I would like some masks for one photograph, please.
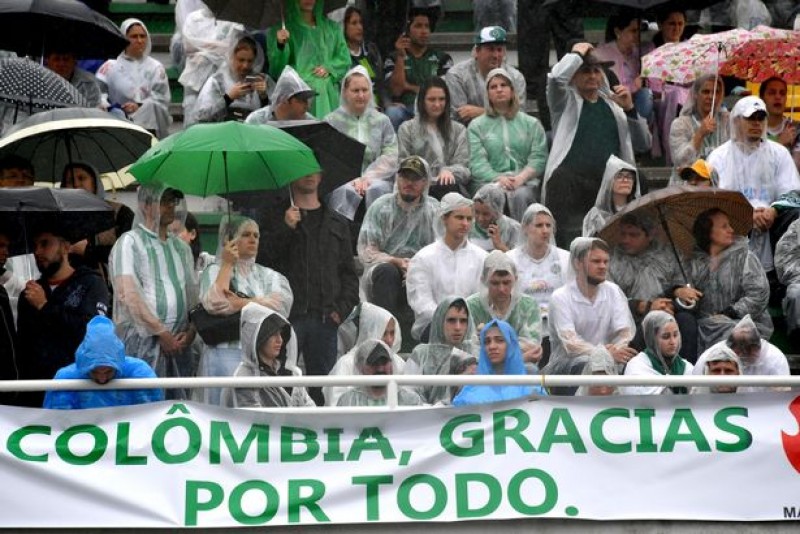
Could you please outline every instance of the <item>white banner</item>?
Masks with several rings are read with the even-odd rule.
[[[208,527],[335,523],[442,521],[544,517],[608,520],[647,519],[737,521],[800,519],[800,397],[784,394],[547,399],[464,409],[447,408],[387,413],[308,415],[225,410],[192,403],[164,403],[115,409],[62,412],[0,407],[0,469],[2,473],[0,527]]]

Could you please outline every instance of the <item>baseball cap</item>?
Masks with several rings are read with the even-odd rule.
[[[711,169],[707,162],[702,159],[697,159],[691,166],[682,168],[679,173],[680,177],[684,180],[689,180],[696,175],[698,177],[704,180],[711,180]]]
[[[757,118],[761,119],[766,118],[767,114],[766,106],[763,100],[754,96],[748,96],[743,98],[738,102],[736,103],[735,107],[738,114],[745,118]]]
[[[303,100],[309,100],[319,94],[313,90],[300,90],[291,94],[288,98],[297,98]]]
[[[474,44],[478,45],[492,43],[507,44],[507,32],[502,26],[489,26],[481,29],[476,35],[474,39]]]
[[[428,179],[428,166],[423,158],[413,155],[415,156],[409,156],[400,161],[399,172],[404,173],[407,178]]]

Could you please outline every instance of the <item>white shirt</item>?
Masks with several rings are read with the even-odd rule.
[[[641,352],[628,362],[625,368],[624,375],[629,376],[663,376],[654,369],[649,358],[644,352]],[[620,388],[620,393],[626,395],[652,395],[669,394],[672,392],[665,386],[628,386]],[[684,376],[692,374],[693,370],[692,364],[687,361],[684,370]]]

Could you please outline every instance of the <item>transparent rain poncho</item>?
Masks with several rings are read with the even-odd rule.
[[[749,251],[747,238],[740,237],[715,259],[716,269],[712,269],[712,258],[704,251],[696,249],[686,268],[689,283],[704,294],[698,302],[696,312],[698,316],[698,353],[703,351],[726,336],[739,320],[723,314],[730,307],[739,318],[749,314],[753,319],[762,337],[768,339],[773,331],[773,324],[767,309],[769,294],[769,284],[765,273],[757,257]],[[675,285],[684,285],[684,281],[676,280]]]
[[[442,171],[450,171],[458,184],[466,185],[470,179],[469,162],[469,150],[466,127],[448,118],[450,122],[450,131],[446,138],[444,133],[434,124],[423,124],[418,116],[403,123],[397,133],[400,159],[413,155],[417,155],[428,161],[431,167],[432,179],[436,179]]]
[[[447,312],[454,303],[460,303],[466,307],[466,300],[461,297],[449,297],[441,301],[435,311],[432,319],[428,343],[416,345],[405,364],[404,374],[413,375],[432,375],[451,374],[452,364],[452,359],[464,354],[475,355],[479,351],[473,321],[469,316],[469,308],[466,308],[468,318],[466,331],[462,341],[454,345],[448,340],[445,330],[445,321]],[[414,388],[427,403],[448,402],[452,399],[452,387],[446,386],[418,386]]]
[[[632,171],[635,177],[633,191],[628,197],[626,203],[640,196],[639,174],[635,166],[628,163],[612,154],[608,159],[594,206],[584,217],[582,235],[584,237],[594,237],[600,230],[604,228],[609,219],[624,206],[615,206],[613,189],[616,175],[623,170]]]
[[[495,373],[485,348],[485,336],[488,330],[495,327],[499,329],[506,342],[506,351],[502,375],[527,375],[518,340],[513,328],[506,322],[495,319],[488,323],[480,333],[480,352],[478,362],[477,375],[494,375]],[[500,386],[478,385],[468,385],[463,387],[453,400],[452,405],[457,406],[465,406],[489,403],[522,398],[535,394],[547,395],[542,386],[518,385],[504,385]]]
[[[606,348],[602,346],[596,346],[590,353],[582,372],[582,376],[599,375],[603,375],[614,376],[619,374],[616,363],[614,362],[613,358]],[[578,396],[592,396],[591,386],[584,385],[579,387],[575,395]],[[609,386],[614,391],[610,394],[619,394],[619,388],[615,386]]]
[[[550,361],[544,370],[545,374],[580,374],[590,353],[596,345],[613,345],[618,348],[627,346],[635,334],[635,324],[628,308],[627,298],[617,285],[609,282],[603,282],[597,286],[598,292],[593,301],[588,300],[579,289],[577,277],[582,277],[581,284],[587,283],[584,271],[588,263],[588,257],[597,238],[586,238],[580,237],[573,240],[570,250],[570,265],[576,279],[572,280],[554,292],[550,300],[549,319],[549,327],[551,346],[551,354]]]
[[[235,372],[234,377],[291,376],[301,376],[301,371],[296,367],[297,357],[296,338],[290,324],[282,315],[256,303],[249,303],[243,308],[240,321],[242,349],[242,360]],[[314,407],[314,403],[303,387],[288,388],[277,386],[256,388],[227,388],[222,390],[222,406],[243,408],[250,407]],[[258,357],[258,349],[269,337],[279,331],[284,342],[280,354],[272,366]]]
[[[362,166],[362,178],[368,180],[374,192],[367,196],[368,206],[380,195],[391,191],[395,176],[399,166],[397,137],[388,117],[375,109],[374,99],[370,83],[367,107],[361,115],[357,116],[351,112],[345,89],[349,79],[354,76],[361,76],[369,81],[369,74],[363,66],[359,65],[349,70],[342,81],[339,107],[326,116],[324,120],[341,132],[366,145]],[[359,204],[363,199],[349,183],[338,188],[331,193],[328,202],[331,208],[352,220]]]
[[[794,220],[777,243],[774,260],[777,275],[780,282],[787,286],[786,296],[783,300],[783,311],[787,321],[787,331],[791,332],[800,327],[800,220]]]
[[[709,74],[698,77],[693,84],[689,102],[683,108],[679,116],[673,120],[670,130],[669,141],[673,164],[675,169],[689,166],[700,158],[707,158],[712,151],[730,139],[729,113],[721,107],[723,102],[719,101],[715,104],[714,117],[716,121],[716,127],[715,132],[704,137],[700,151],[693,146],[693,137],[696,131],[700,128],[701,122],[706,117],[701,117],[697,108],[697,101],[700,97],[700,92],[705,84],[716,79],[715,74]],[[678,178],[677,174],[673,172],[672,181],[677,183]]]
[[[402,337],[400,325],[396,318],[385,309],[368,302],[361,302],[339,328],[339,347],[347,351],[341,355],[329,373],[329,376],[350,376],[358,374],[355,358],[356,348],[366,341],[372,339],[382,339],[390,322],[394,321],[395,337],[390,352],[396,374],[402,374],[405,364],[404,360],[397,354],[402,345]],[[339,398],[348,390],[348,386],[324,386],[322,390],[327,406],[336,406]]]
[[[765,339],[761,332],[760,328],[749,315],[745,315],[732,329],[725,339],[712,346],[700,355],[695,366],[694,374],[703,374],[708,356],[722,346],[732,349],[734,348],[734,337],[740,342],[757,347],[755,351],[740,357],[741,367],[740,365],[741,374],[750,376],[773,375],[787,376],[791,374],[789,364],[785,355],[776,347]],[[779,387],[772,388],[766,387],[747,386],[738,388],[737,392],[781,391],[787,389]]]
[[[96,76],[101,85],[101,91],[105,94],[109,105],[120,105],[130,102],[135,102],[141,106],[129,118],[136,124],[146,129],[155,131],[158,138],[166,137],[172,120],[168,107],[171,100],[169,84],[164,66],[149,55],[152,48],[150,35],[144,23],[137,19],[129,18],[119,26],[124,36],[132,25],[140,25],[147,34],[147,47],[142,57],[137,59],[129,56],[123,50],[116,59],[106,61],[97,72]]]
[[[245,122],[249,124],[268,124],[271,120],[272,110],[276,107],[288,101],[290,97],[298,93],[312,90],[292,67],[287,65],[281,73],[276,83],[271,96],[271,105],[263,107],[249,114]],[[315,118],[307,113],[307,118],[312,120]]]
[[[176,220],[182,224],[186,215],[185,201],[171,189],[158,184],[139,186],[137,208],[131,230],[119,237],[110,254],[109,268],[114,290],[114,316],[118,333],[125,344],[126,353],[147,360],[160,376],[166,376],[166,365],[175,365],[175,358],[167,358],[168,362],[162,361],[157,335],[165,330],[175,334],[184,333],[189,329],[188,312],[197,303],[197,285],[192,254],[188,245],[168,231],[168,226]],[[166,192],[168,197],[162,205],[162,198]],[[160,236],[161,232],[165,233],[164,240]]]
[[[481,203],[492,211],[500,232],[500,238],[507,247],[512,248],[519,242],[521,234],[521,227],[519,222],[503,214],[506,198],[505,193],[496,184],[487,184],[480,187],[473,197],[473,201]],[[479,225],[476,219],[470,233],[470,241],[481,247],[488,252],[494,249],[493,242],[487,231]]]
[[[520,343],[527,343],[540,346],[542,337],[540,311],[539,306],[535,299],[522,293],[520,286],[517,282],[517,269],[513,259],[501,251],[493,251],[485,257],[481,278],[481,288],[479,292],[470,296],[466,299],[473,323],[478,327],[483,324],[487,324],[493,319],[500,319],[510,324],[517,334]],[[509,273],[514,277],[515,281],[511,294],[509,307],[502,315],[490,299],[489,290],[490,279],[498,271]]]
[[[709,348],[702,356],[702,364],[700,359],[694,367],[693,374],[710,375],[710,363],[719,362],[732,362],[737,366],[739,376],[743,375],[743,367],[741,361],[735,352],[723,343],[719,343]],[[698,386],[692,388],[691,393],[697,394],[720,393],[712,387]],[[737,388],[736,391],[740,391],[744,388]]]
[[[386,387],[358,386],[349,388],[337,399],[335,406],[381,406],[387,404]],[[368,339],[354,348],[354,375],[363,375],[363,368],[371,358],[389,358],[392,362],[392,374],[398,374],[398,370],[394,366],[394,353],[384,342],[377,339]],[[418,394],[409,388],[401,386],[398,389],[398,406],[416,406],[422,404],[422,400]]]
[[[666,354],[660,349],[659,338],[662,329],[668,324],[672,323],[677,324],[673,315],[663,311],[650,311],[645,317],[642,324],[643,335],[646,349],[638,354],[627,363],[624,372],[625,376],[658,375],[687,375],[692,373],[693,365],[680,356],[680,342],[673,355]],[[626,386],[621,389],[623,394],[634,395],[683,394],[688,392],[687,388],[682,386],[669,387],[661,386]]]
[[[206,80],[197,98],[191,122],[219,122],[225,120],[229,110],[241,110],[242,113],[247,114],[261,108],[261,98],[258,92],[253,90],[234,100],[228,105],[225,98],[226,93],[236,84],[244,81],[244,76],[240,76],[235,70],[235,56],[237,49],[250,51],[250,46],[255,46],[256,55],[250,71],[247,75],[255,75],[261,72],[264,60],[263,52],[257,42],[250,36],[242,36],[232,42],[226,55],[226,63]]]

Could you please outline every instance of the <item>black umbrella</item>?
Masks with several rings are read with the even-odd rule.
[[[70,162],[81,161],[91,164],[101,173],[113,172],[133,163],[153,145],[154,137],[148,131],[132,123],[97,109],[85,108],[68,108],[39,113],[11,127],[0,141],[0,158],[11,153],[24,157],[33,163],[37,180],[47,180],[57,183],[61,180],[63,168]]]
[[[593,2],[637,9],[643,11],[655,8],[662,9],[674,9],[683,11],[688,10],[697,10],[705,8],[720,2],[720,0],[592,0]],[[542,5],[547,6],[563,0],[548,0]]]
[[[16,122],[19,113],[30,115],[43,111],[65,107],[88,107],[87,102],[77,89],[59,75],[36,63],[24,58],[7,58],[0,60],[0,106],[14,110],[13,122]]]
[[[114,215],[112,207],[96,196],[81,189],[59,189],[32,187],[25,188],[0,188],[0,229],[12,239],[10,255],[25,254],[31,251],[31,240],[37,231],[58,229],[63,232],[64,238],[73,243],[114,227]]]
[[[21,55],[41,56],[51,45],[60,48],[67,48],[82,58],[104,58],[115,57],[128,45],[128,40],[111,20],[93,10],[78,0],[1,0],[0,5],[0,49],[12,50]]]
[[[285,13],[283,0],[205,0],[206,4],[218,19],[240,23],[250,28],[263,29],[283,22]],[[345,6],[348,3],[344,0],[320,0],[325,2],[325,9],[326,13]]]

